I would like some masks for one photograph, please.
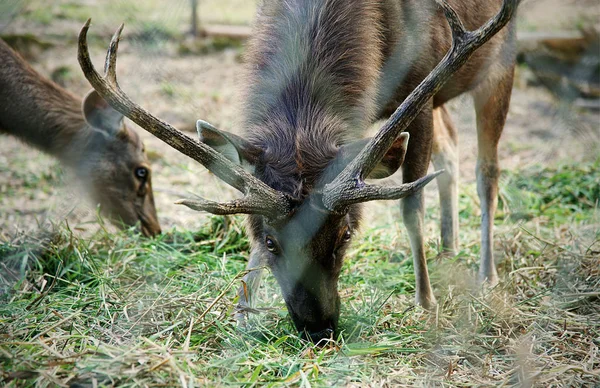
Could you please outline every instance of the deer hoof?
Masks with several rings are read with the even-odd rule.
[[[456,251],[455,249],[445,248],[443,250],[438,253],[438,257],[444,259],[452,258],[456,256]]]
[[[491,270],[493,271],[489,271],[485,272],[479,271],[478,278],[479,283],[484,286],[492,288],[496,286],[499,282],[499,278],[495,269]]]
[[[416,294],[415,299],[415,303],[420,306],[427,310],[432,310],[436,307],[437,303],[437,302],[433,294],[434,293],[429,293],[428,295]]]

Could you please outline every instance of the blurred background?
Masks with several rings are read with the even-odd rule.
[[[193,136],[195,120],[201,118],[223,129],[235,132],[240,130],[241,91],[244,83],[243,66],[244,41],[251,31],[256,4],[255,0],[175,0],[171,1],[79,0],[24,1],[2,0],[0,4],[0,36],[23,55],[37,71],[81,97],[90,89],[76,61],[76,41],[79,30],[88,17],[92,17],[89,39],[92,58],[97,67],[101,66],[110,37],[121,22],[125,23],[119,54],[118,71],[120,83],[132,99],[151,112]],[[557,166],[563,163],[589,162],[597,159],[600,136],[600,50],[598,38],[600,3],[596,0],[525,0],[520,7],[518,18],[519,60],[510,111],[500,147],[501,167],[516,174],[529,166]],[[7,136],[0,136],[0,238],[43,228],[66,218],[73,229],[85,232],[97,229],[96,211],[72,190],[57,161]],[[212,199],[236,195],[230,189],[195,162],[180,154],[138,128],[144,139],[152,164],[156,203],[163,231],[173,227],[196,229],[207,217],[172,203],[191,192]],[[477,213],[474,173],[476,154],[474,115],[469,96],[464,96],[451,103],[450,110],[459,130],[461,174],[461,211],[467,207]],[[398,208],[388,204],[372,203],[367,213],[381,225],[392,225],[400,230]],[[510,178],[504,175],[503,199],[515,213],[529,205],[519,194],[519,187],[510,185]],[[427,189],[429,206],[437,206],[437,196],[434,185]],[[431,238],[437,238],[437,232],[429,231]]]

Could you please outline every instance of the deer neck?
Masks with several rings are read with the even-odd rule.
[[[36,72],[17,54],[0,40],[0,55],[3,59],[3,64],[0,68],[0,131],[10,134],[48,154],[54,156],[69,167],[75,167],[83,155],[85,145],[93,134],[93,130],[87,125],[81,112],[81,101],[77,98],[56,84],[44,78]]]
[[[364,1],[332,0],[320,1],[309,0],[291,4],[287,1],[266,2],[259,14],[256,24],[258,31],[250,43],[247,56],[250,83],[247,89],[246,122],[247,136],[252,143],[269,150],[266,163],[270,175],[279,176],[274,179],[284,186],[282,190],[296,194],[321,172],[334,156],[338,146],[356,137],[360,137],[371,121],[374,113],[378,79],[383,59],[381,35],[382,9],[378,2]]]
[[[60,105],[58,100],[51,103],[49,100],[39,101],[40,105],[35,108],[38,114],[30,116],[15,135],[40,150],[60,160],[62,164],[72,168],[76,168],[85,154],[86,146],[93,135],[94,131],[84,120],[81,112],[80,101],[75,98],[65,98]],[[66,97],[59,94],[52,97]]]
[[[250,69],[248,95],[247,118],[250,123],[263,121],[273,110],[284,109],[292,112],[308,106],[319,107],[343,120],[356,123],[369,121],[372,116],[382,58],[382,43],[380,27],[383,21],[381,6],[372,1],[327,0],[308,0],[295,2],[285,1],[266,2],[258,15],[256,36],[250,41],[247,61]],[[261,101],[260,107],[255,105],[254,101]]]

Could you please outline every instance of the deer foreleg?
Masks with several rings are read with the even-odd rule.
[[[436,303],[430,284],[425,253],[423,229],[424,217],[424,197],[421,191],[403,199],[401,204],[403,220],[408,232],[413,256],[415,276],[415,299],[416,303],[426,308],[432,308]],[[409,132],[411,136],[403,166],[403,179],[405,183],[414,181],[425,176],[430,162],[433,131],[432,114],[432,107],[428,105],[410,125]]]
[[[497,147],[505,122],[508,111],[513,81],[513,68],[511,65],[497,82],[487,82],[474,93],[474,98],[477,121],[478,145],[478,157],[476,170],[477,178],[477,187],[481,208],[481,259],[479,273],[479,278],[482,282],[486,281],[493,285],[497,283],[498,279],[493,253],[493,228],[494,216],[497,205],[499,169]]]

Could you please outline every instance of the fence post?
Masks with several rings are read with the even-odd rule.
[[[190,34],[195,37],[199,36],[198,35],[198,17],[197,13],[198,9],[198,0],[191,0],[191,27]]]

